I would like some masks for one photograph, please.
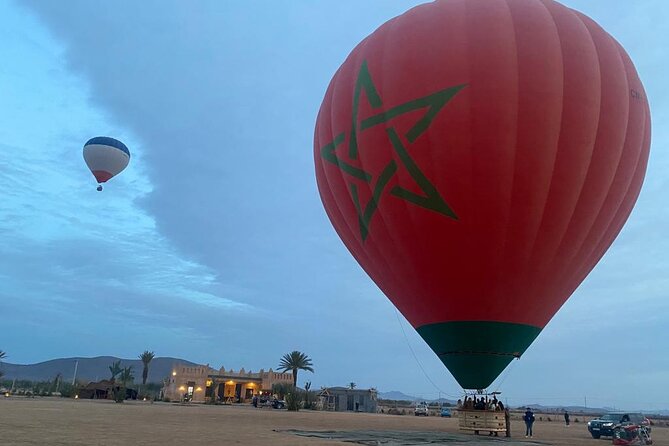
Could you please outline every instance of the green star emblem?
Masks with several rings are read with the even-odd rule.
[[[466,88],[465,84],[447,88],[424,97],[412,100],[360,120],[358,114],[361,94],[363,90],[372,109],[382,109],[383,102],[373,82],[366,61],[363,61],[355,85],[353,101],[352,124],[348,140],[348,152],[346,161],[337,153],[337,149],[345,142],[346,132],[339,133],[333,141],[321,148],[321,155],[324,160],[337,166],[346,174],[369,185],[372,195],[368,202],[362,207],[357,184],[349,182],[351,196],[357,211],[360,233],[363,241],[368,237],[369,225],[389,182],[398,171],[398,163],[392,158],[375,179],[370,173],[355,165],[360,148],[358,144],[358,134],[406,113],[425,108],[425,114],[403,135],[410,144],[416,141],[429,127],[439,112],[461,89]],[[417,194],[399,186],[395,186],[390,189],[390,194],[411,204],[425,208],[456,220],[457,216],[412,158],[394,127],[388,127],[386,131],[389,141],[397,156],[399,161],[419,187],[423,194]]]

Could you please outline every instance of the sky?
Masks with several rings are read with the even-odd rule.
[[[315,373],[301,373],[300,382],[311,380],[313,387],[355,384],[385,391],[397,390],[423,398],[458,397],[461,389],[435,355],[352,258],[329,223],[317,191],[313,162],[313,135],[316,116],[331,77],[357,43],[389,19],[422,2],[403,0],[334,1],[272,0],[182,2],[177,0],[44,2],[4,0],[0,2],[0,314],[0,350],[7,352],[7,362],[27,364],[60,357],[113,355],[132,359],[145,350],[229,369],[276,368],[282,355],[296,349],[312,357]],[[649,96],[653,123],[651,154],[643,190],[628,222],[606,255],[518,362],[514,361],[493,385],[512,404],[588,405],[600,407],[669,409],[669,348],[666,343],[669,311],[669,257],[667,191],[669,93],[667,89],[669,3],[661,1],[564,0],[565,4],[592,17],[627,48]],[[133,153],[130,166],[100,193],[81,156],[83,142],[102,134],[123,140]]]

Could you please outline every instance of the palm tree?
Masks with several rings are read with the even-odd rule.
[[[292,352],[284,355],[281,359],[279,366],[279,370],[286,372],[286,371],[291,370],[293,375],[293,387],[297,387],[297,380],[298,370],[305,370],[313,373],[312,362],[308,356],[301,352],[297,351]]]
[[[124,387],[126,386],[128,382],[132,382],[134,379],[133,371],[133,367],[129,366],[122,369],[120,373],[119,379]]]
[[[143,364],[142,383],[143,386],[146,385],[147,377],[148,379],[149,364],[155,356],[154,352],[146,350],[139,357]]]
[[[116,377],[120,374],[123,370],[121,366],[121,360],[114,362],[109,368],[111,375],[111,382],[115,382]]]
[[[349,387],[351,390],[356,388],[356,386],[357,386],[355,382],[350,382],[349,385]]]
[[[119,376],[120,386],[114,388],[115,400],[117,403],[121,403],[125,400],[126,396],[126,386],[128,382],[132,382],[134,379],[132,372],[132,366],[124,368],[120,370]],[[120,361],[117,362],[120,363]]]

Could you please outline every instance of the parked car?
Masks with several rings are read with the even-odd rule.
[[[429,414],[429,409],[427,403],[418,403],[415,408],[414,412],[415,416],[428,416]]]
[[[596,419],[592,420],[587,423],[588,430],[594,439],[598,439],[602,436],[613,436],[613,432],[616,425],[635,424],[647,427],[650,433],[650,420],[640,413],[636,412],[610,412],[612,413],[607,413]]]
[[[441,410],[441,417],[452,417],[452,414],[449,408],[445,407],[442,407]]]
[[[258,400],[258,407],[271,407],[275,409],[282,409],[286,408],[286,401],[268,396],[263,394]]]
[[[286,408],[286,402],[285,400],[273,399],[271,403],[272,404],[272,408],[277,409],[282,409]]]

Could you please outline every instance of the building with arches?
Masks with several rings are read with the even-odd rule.
[[[235,372],[233,369],[227,370],[223,367],[217,370],[206,365],[192,366],[181,364],[174,364],[171,375],[165,380],[162,391],[163,399],[168,399],[172,401],[186,401],[203,403],[212,400],[226,403],[250,401],[254,395],[260,395],[271,392],[272,386],[277,383],[292,384],[293,380],[292,373],[275,372],[270,368],[267,372],[263,369],[257,372],[247,371],[243,368]]]

